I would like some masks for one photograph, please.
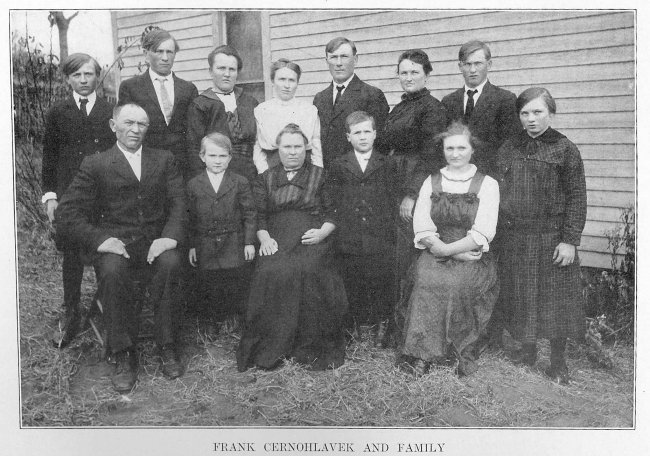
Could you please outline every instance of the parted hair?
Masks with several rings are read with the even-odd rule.
[[[93,64],[96,76],[99,76],[101,72],[101,67],[96,59],[87,54],[83,53],[73,53],[66,58],[61,65],[60,69],[63,74],[67,77],[78,70],[85,64],[90,62]]]
[[[237,70],[240,71],[243,67],[243,61],[237,50],[233,47],[228,45],[222,45],[217,47],[208,54],[209,69],[213,69],[212,68],[216,54],[223,54],[229,56],[235,57],[237,61]]]
[[[147,118],[150,118],[149,117],[146,111],[143,106],[133,101],[130,101],[126,102],[122,102],[117,104],[113,109],[112,113],[112,117],[114,120],[118,118],[123,108],[127,106],[133,106],[137,107],[141,109],[147,114]]]
[[[276,61],[272,63],[271,68],[270,75],[272,82],[274,79],[277,71],[282,68],[287,68],[295,72],[297,76],[297,80],[300,80],[301,73],[301,69],[299,65],[285,58],[281,58]]]
[[[155,52],[158,48],[163,42],[171,39],[174,42],[175,52],[178,52],[180,48],[175,38],[167,31],[163,29],[158,28],[150,31],[142,37],[142,48],[148,51]]]
[[[426,52],[420,49],[411,49],[403,52],[400,56],[398,60],[397,69],[399,75],[399,66],[403,60],[409,60],[415,63],[422,65],[425,75],[429,75],[432,70],[432,65]]]
[[[540,98],[544,101],[548,109],[551,114],[556,114],[556,105],[555,101],[548,90],[542,87],[532,87],[523,91],[518,97],[516,101],[516,110],[518,114],[521,111],[525,105],[535,99]]]
[[[325,54],[332,53],[338,49],[341,45],[345,44],[349,44],[352,50],[354,56],[358,53],[354,42],[344,37],[336,37],[328,42],[325,49]]]
[[[349,134],[351,131],[351,126],[367,121],[371,121],[373,129],[377,129],[376,128],[375,120],[373,116],[364,111],[355,111],[348,115],[345,122],[346,126],[346,130]]]
[[[460,62],[465,62],[469,55],[479,50],[483,50],[485,55],[486,60],[491,60],[491,53],[490,49],[487,44],[481,41],[477,40],[471,40],[461,45],[458,56]]]
[[[467,137],[470,144],[475,153],[482,143],[476,136],[475,137],[466,123],[457,120],[451,123],[446,130],[435,136],[435,140],[442,154],[444,150],[443,146],[445,139],[454,136],[463,135]]]
[[[205,155],[207,144],[210,143],[215,145],[225,150],[230,154],[232,154],[232,144],[228,136],[218,132],[214,132],[209,134],[202,138],[201,143],[199,155]]]
[[[280,145],[279,144],[282,137],[287,134],[297,134],[302,136],[304,142],[305,148],[308,143],[308,139],[298,125],[291,122],[281,129],[276,138],[276,144]]]

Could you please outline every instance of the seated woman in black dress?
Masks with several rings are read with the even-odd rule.
[[[323,169],[305,161],[308,140],[297,125],[291,123],[281,130],[276,139],[281,163],[265,171],[252,186],[258,210],[258,238],[261,244],[246,311],[246,321],[237,354],[238,369],[243,371],[250,367],[273,368],[283,360],[291,358],[316,370],[338,367],[344,363],[345,345],[343,321],[348,305],[343,282],[333,269],[330,235],[335,228],[330,215],[331,205],[323,190],[324,178]]]
[[[474,148],[474,141],[467,126],[454,122],[441,136],[446,166],[426,179],[421,187],[414,211],[413,223],[415,247],[422,250],[410,273],[405,295],[408,303],[401,354],[414,369],[416,374],[423,374],[430,364],[444,364],[448,356],[458,358],[458,375],[469,375],[477,370],[474,345],[479,336],[484,332],[498,294],[496,262],[489,250],[489,245],[496,232],[499,202],[499,188],[495,180],[478,172],[476,166],[470,163]]]

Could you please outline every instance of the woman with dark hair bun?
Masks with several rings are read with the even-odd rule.
[[[445,109],[441,102],[430,94],[426,84],[432,68],[428,55],[421,49],[403,51],[398,60],[397,74],[403,90],[402,101],[395,106],[388,115],[383,131],[378,132],[377,148],[395,157],[398,165],[399,182],[398,195],[400,202],[396,246],[397,261],[396,265],[398,288],[416,253],[413,245],[412,214],[418,192],[426,176],[437,171],[443,163],[435,149],[435,136],[445,130],[448,122]]]
[[[414,244],[421,253],[411,269],[402,303],[408,302],[406,313],[400,364],[413,370],[416,375],[424,374],[431,365],[446,365],[453,359],[458,359],[458,375],[469,375],[477,370],[475,343],[484,332],[498,294],[496,263],[489,246],[496,232],[499,201],[499,188],[495,180],[478,172],[476,166],[470,163],[474,149],[475,141],[466,125],[454,121],[445,132],[439,135],[447,165],[426,179],[420,189],[413,218]]]
[[[580,282],[579,263],[576,248],[579,244],[586,219],[586,190],[584,170],[579,150],[569,139],[551,127],[551,122],[556,111],[555,101],[546,88],[532,87],[521,93],[516,102],[516,107],[523,129],[520,134],[506,141],[498,151],[498,174],[502,191],[502,200],[500,212],[500,249],[499,270],[501,281],[500,311],[504,312],[508,330],[522,345],[512,358],[515,362],[533,366],[537,359],[536,340],[541,337],[550,339],[551,347],[550,365],[546,370],[546,374],[561,383],[568,383],[569,375],[564,353],[567,337],[581,339],[585,333]]]
[[[320,123],[316,107],[310,103],[299,100],[295,98],[301,74],[301,69],[299,65],[287,59],[282,58],[272,63],[270,74],[274,90],[274,98],[264,102],[255,108],[254,113],[257,125],[257,134],[253,154],[253,159],[258,172],[260,174],[280,163],[276,139],[278,132],[288,124],[292,123],[298,125],[307,138],[307,161],[319,167],[323,168],[323,163],[320,136]]]

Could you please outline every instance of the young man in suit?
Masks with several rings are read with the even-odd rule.
[[[115,107],[110,125],[117,138],[117,143],[107,151],[84,159],[78,172],[62,199],[57,212],[59,233],[63,238],[72,240],[94,254],[94,264],[98,279],[98,291],[103,308],[104,322],[107,332],[107,345],[116,358],[116,366],[112,378],[114,388],[120,392],[131,391],[137,379],[138,357],[136,351],[138,328],[138,317],[134,300],[133,273],[140,271],[151,277],[149,288],[150,296],[154,303],[154,337],[160,352],[163,374],[174,379],[182,374],[176,346],[177,326],[180,319],[180,273],[184,258],[179,247],[185,242],[187,215],[183,180],[171,152],[141,146],[150,122],[143,108],[132,103]]]
[[[47,115],[43,142],[42,185],[44,193],[42,200],[50,222],[54,222],[58,200],[65,192],[85,157],[106,150],[114,143],[114,135],[109,126],[109,121],[112,115],[112,105],[96,95],[96,90],[101,69],[97,61],[87,54],[76,53],[69,56],[61,65],[61,70],[72,90],[72,95],[52,106]],[[57,245],[63,251],[63,269],[64,314],[59,320],[52,338],[53,344],[60,349],[67,346],[78,332],[80,321],[80,290],[84,267],[79,246],[72,243]]]
[[[206,336],[212,340],[218,332],[220,323],[233,314],[243,314],[248,293],[251,272],[250,266],[255,254],[257,212],[250,184],[246,178],[228,169],[232,156],[232,144],[228,137],[218,132],[212,132],[201,140],[199,157],[204,164],[204,170],[189,181],[187,188],[190,223],[189,262],[194,267],[198,267],[200,279],[198,283],[206,323],[205,328]]]
[[[492,65],[490,48],[484,43],[477,40],[472,40],[462,45],[459,51],[459,68],[463,76],[465,83],[464,87],[453,92],[441,100],[447,111],[450,123],[456,120],[460,120],[468,124],[474,136],[480,140],[481,145],[475,152],[475,163],[481,173],[494,176],[498,148],[507,138],[521,130],[521,126],[515,107],[516,96],[511,92],[492,85],[488,79],[488,73]]]
[[[346,135],[346,127],[345,120],[350,113],[363,110],[375,118],[376,130],[381,131],[389,111],[389,107],[386,98],[381,90],[363,82],[359,78],[354,72],[358,59],[357,50],[353,41],[343,37],[333,38],[325,47],[326,59],[333,81],[326,89],[316,94],[313,103],[317,108],[321,126],[321,139],[323,158],[325,168],[338,157],[346,153],[350,148]]]
[[[376,129],[373,117],[366,112],[356,111],[346,117],[347,137],[351,145],[351,150],[338,158],[331,164],[328,174],[328,191],[331,195],[334,206],[334,217],[337,228],[335,246],[350,305],[350,317],[348,321],[348,329],[353,336],[359,325],[374,325],[376,343],[382,343],[395,302],[394,277],[394,241],[396,208],[398,204],[395,193],[396,171],[392,157],[376,152],[373,148],[376,135]]]
[[[187,111],[190,104],[198,95],[197,87],[192,83],[179,78],[172,72],[175,57],[180,48],[173,36],[167,30],[155,29],[145,35],[142,41],[142,46],[149,69],[144,74],[135,76],[121,83],[119,90],[119,104],[133,102],[143,107],[147,113],[150,123],[149,130],[145,139],[145,146],[172,151],[174,155],[186,180],[189,175],[187,144]]]

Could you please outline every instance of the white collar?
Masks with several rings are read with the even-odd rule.
[[[119,142],[116,142],[117,147],[120,149],[127,158],[138,157],[140,157],[142,153],[142,144],[136,152],[131,152],[121,146]]]
[[[364,159],[362,160],[368,160],[370,159],[373,152],[372,148],[371,150],[365,153],[361,153],[354,150],[354,152],[358,160]]]
[[[83,96],[73,91],[73,95],[74,99],[78,106],[79,104],[80,106],[80,101],[83,97],[87,99],[89,104],[94,104],[97,96],[95,91],[94,91],[90,94],[87,96]]]
[[[160,78],[160,79],[165,78],[168,82],[173,80],[173,72],[172,72],[168,75],[164,76],[157,73],[149,67],[149,75],[153,83],[154,82]]]
[[[465,83],[464,90],[464,95],[467,96],[467,91],[470,90],[474,90],[478,91],[474,94],[474,99],[478,98],[482,93],[483,89],[485,85],[488,81],[487,77],[482,83],[477,86],[473,88],[468,87]]]
[[[344,89],[347,89],[348,86],[355,75],[354,71],[353,74],[347,80],[342,83],[337,83],[337,82],[333,80],[332,82],[333,86],[333,90],[335,91],[337,90],[337,86],[344,86]]]
[[[471,164],[468,170],[462,173],[458,173],[450,171],[448,166],[446,166],[440,170],[442,176],[448,180],[453,181],[466,181],[474,177],[477,171],[477,167],[473,164]]]

